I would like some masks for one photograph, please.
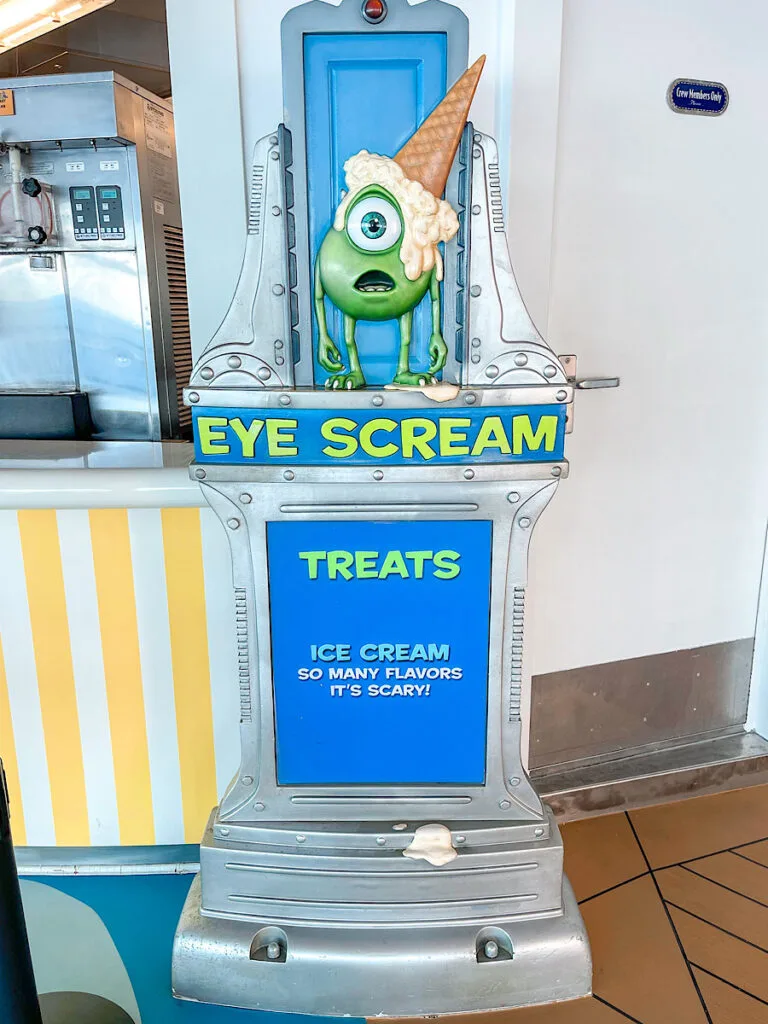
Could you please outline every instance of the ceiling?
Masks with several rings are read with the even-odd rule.
[[[116,0],[113,4],[39,37],[0,56],[0,78],[21,76],[101,71],[113,71],[162,97],[169,97],[171,92],[166,23],[165,0]]]

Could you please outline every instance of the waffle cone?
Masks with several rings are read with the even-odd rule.
[[[418,181],[435,197],[441,197],[466,123],[469,111],[486,58],[483,54],[453,86],[440,103],[395,156],[395,160],[410,180]]]

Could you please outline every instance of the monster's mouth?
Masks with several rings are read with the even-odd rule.
[[[378,270],[372,270],[366,272],[359,277],[355,283],[355,289],[366,293],[377,292],[388,292],[394,289],[395,283],[393,279],[387,274]]]

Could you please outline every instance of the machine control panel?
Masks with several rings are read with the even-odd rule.
[[[76,241],[113,240],[117,241],[126,239],[121,187],[117,185],[76,186],[69,189],[74,237]]]
[[[75,240],[83,241],[99,239],[99,231],[95,195],[93,186],[82,186],[80,187],[70,187],[69,191],[72,214],[72,220]]]
[[[98,217],[102,240],[119,240],[125,238],[125,229],[121,191],[120,187],[116,185],[110,186],[101,185],[96,187]]]

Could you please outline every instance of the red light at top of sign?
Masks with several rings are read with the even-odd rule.
[[[364,17],[371,22],[377,22],[382,20],[386,16],[387,10],[386,3],[382,0],[365,0],[362,10]]]

